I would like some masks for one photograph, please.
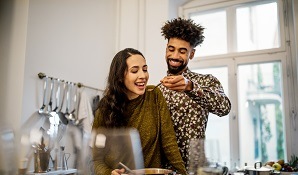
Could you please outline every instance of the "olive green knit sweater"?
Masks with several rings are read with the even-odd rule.
[[[161,168],[163,159],[167,159],[176,171],[182,174],[187,174],[185,167],[178,148],[174,128],[166,102],[161,92],[157,87],[152,91],[152,86],[148,86],[144,95],[142,95],[137,98],[130,101],[129,102],[126,112],[132,114],[129,120],[128,128],[137,128],[140,136],[145,168]],[[119,153],[114,149],[113,151],[112,147],[122,143],[116,141],[110,145],[106,145],[105,148],[101,149],[94,148],[93,151],[94,170],[97,175],[110,175],[112,170],[119,167],[118,164]],[[97,111],[95,117],[93,125],[93,130],[104,126],[103,119],[99,111]],[[125,155],[125,152],[120,153]],[[100,154],[96,151],[102,152]]]

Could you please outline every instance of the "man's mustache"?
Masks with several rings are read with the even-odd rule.
[[[185,61],[182,59],[178,59],[172,58],[168,58],[168,61],[171,61],[183,63]]]

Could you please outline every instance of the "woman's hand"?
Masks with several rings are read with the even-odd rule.
[[[123,168],[121,169],[114,169],[111,173],[111,175],[120,175],[124,173],[125,171],[125,169]]]

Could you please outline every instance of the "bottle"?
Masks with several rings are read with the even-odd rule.
[[[65,157],[64,159],[65,155],[65,146],[60,146],[60,150],[61,148],[60,153],[60,166],[62,170],[66,170],[65,161]]]

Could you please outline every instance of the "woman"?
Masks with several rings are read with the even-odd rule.
[[[169,111],[165,100],[160,90],[151,86],[146,87],[149,77],[147,69],[146,61],[141,52],[131,48],[127,48],[117,53],[113,59],[110,68],[107,85],[104,96],[99,103],[99,108],[96,113],[93,125],[93,130],[103,127],[106,128],[134,128],[138,130],[140,137],[143,154],[145,168],[161,168],[164,159],[168,161],[178,173],[187,174],[185,167],[178,149],[175,133]],[[124,173],[125,169],[119,169],[117,162],[120,162],[112,155],[116,152],[110,149],[106,146],[107,150],[100,154],[96,153],[96,149],[94,149],[94,169],[96,174],[108,175],[112,174],[116,175]]]

